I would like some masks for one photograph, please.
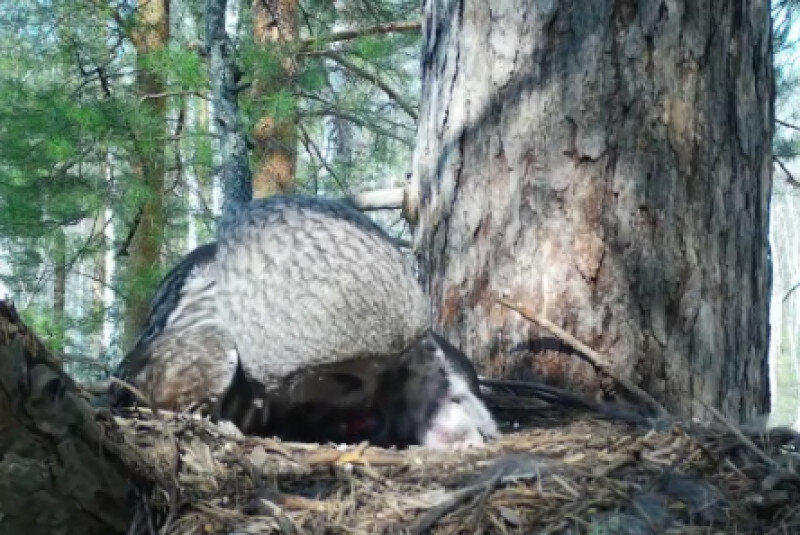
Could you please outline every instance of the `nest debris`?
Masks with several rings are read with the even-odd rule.
[[[455,451],[437,451],[419,447],[402,450],[375,448],[366,444],[346,446],[303,444],[240,436],[196,415],[158,413],[142,410],[109,420],[109,439],[138,445],[141,478],[137,511],[129,533],[161,533],[175,535],[206,533],[547,533],[632,534],[667,533],[800,533],[800,435],[786,428],[749,436],[750,446],[726,428],[687,428],[677,424],[662,432],[585,415],[563,415],[560,422],[550,418],[546,426],[512,432],[484,448]]]
[[[142,407],[114,416],[106,409],[93,409],[34,334],[20,322],[13,309],[0,300],[0,439],[13,447],[0,462],[0,489],[20,507],[8,518],[46,533],[45,521],[96,526],[102,524],[121,528],[122,517],[113,512],[111,503],[124,502],[130,488],[136,497],[132,522],[125,521],[130,535],[174,535],[216,533],[542,533],[607,535],[611,534],[710,533],[800,534],[800,434],[781,427],[764,433],[740,431],[710,410],[722,425],[704,426],[662,422],[654,428],[635,414],[611,411],[552,389],[538,388],[536,399],[502,398],[507,415],[515,412],[536,416],[484,448],[459,451],[437,451],[416,447],[401,450],[374,448],[366,444],[346,446],[303,444],[240,436],[237,431],[192,413],[156,413]],[[27,495],[17,492],[20,474],[28,474],[27,486],[38,490]],[[59,513],[51,511],[55,506],[72,507]]]

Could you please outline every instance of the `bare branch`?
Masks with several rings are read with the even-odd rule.
[[[124,257],[129,255],[128,249],[139,226],[144,209],[143,205],[140,206],[129,229],[129,231],[122,245],[117,252],[116,257]]]
[[[780,470],[780,467],[776,461],[769,457],[748,438],[734,425],[729,421],[715,408],[707,404],[701,400],[698,400],[716,419],[728,428],[731,433],[738,438],[743,445],[757,456],[763,462],[772,468]]]
[[[773,161],[778,164],[778,165],[786,175],[787,181],[792,185],[796,187],[800,187],[800,181],[797,180],[789,170],[785,164],[777,156],[773,156]]]
[[[524,306],[506,299],[499,299],[498,303],[518,313],[524,318],[537,324],[551,333],[576,350],[581,357],[588,362],[598,371],[611,378],[631,394],[651,407],[656,413],[659,418],[664,418],[669,415],[668,411],[653,397],[626,378],[613,372],[609,363],[609,359],[596,351],[553,323],[530,310]]]
[[[199,91],[167,91],[165,92],[141,95],[140,102],[147,100],[167,97],[178,96],[193,96],[209,101],[211,100],[209,96]]]
[[[375,133],[395,140],[409,147],[413,147],[413,141],[403,137],[377,125],[370,121],[362,118],[350,113],[332,107],[324,110],[317,110],[306,112],[301,112],[301,116],[309,117],[317,115],[338,117],[361,127],[371,130]]]
[[[790,288],[782,298],[782,302],[786,302],[789,298],[794,292],[796,290],[800,287],[800,282],[798,282]]]
[[[332,43],[352,40],[363,36],[392,33],[402,33],[419,32],[422,24],[418,21],[401,22],[389,23],[363,28],[339,31],[320,36],[306,38],[302,40],[303,47],[306,49],[314,46]]]
[[[800,131],[800,126],[778,119],[775,119],[775,122],[780,125],[794,130]]]
[[[405,195],[403,187],[364,191],[356,194],[352,196],[352,201],[356,208],[362,211],[378,210],[385,209],[397,209],[402,208]]]
[[[302,141],[308,153],[313,154],[334,180],[345,193],[349,195],[349,186],[342,180],[341,180],[328,164],[325,160],[318,148],[308,134],[304,127],[300,124],[298,124],[298,129],[300,130]]]

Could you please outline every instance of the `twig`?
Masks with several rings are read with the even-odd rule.
[[[123,243],[116,254],[117,258],[129,256],[128,248],[132,241],[140,223],[144,210],[144,205],[140,205],[140,206],[129,229],[129,231]]]
[[[302,40],[303,47],[307,48],[315,45],[319,45],[351,40],[364,36],[400,32],[419,32],[422,24],[418,21],[407,21],[382,24],[369,27],[335,32],[325,35],[306,38]]]
[[[421,534],[429,531],[432,526],[441,518],[447,514],[464,501],[479,493],[488,493],[498,484],[503,474],[499,469],[497,473],[485,481],[459,489],[449,494],[441,501],[436,505],[432,507],[417,519],[409,528],[408,532],[413,535]]]
[[[800,288],[800,282],[798,282],[789,289],[783,297],[781,301],[785,303],[792,294],[793,292],[799,288]]]
[[[780,466],[759,448],[734,425],[730,422],[715,408],[707,404],[701,400],[698,400],[702,406],[706,408],[711,414],[731,431],[737,439],[760,459],[771,467],[776,469]]]
[[[413,142],[408,139],[394,133],[388,130],[376,125],[371,121],[360,118],[353,114],[334,109],[332,108],[321,110],[313,110],[306,112],[301,112],[301,116],[305,117],[318,116],[327,116],[338,117],[356,125],[370,130],[376,134],[388,137],[397,141],[409,147],[413,147]],[[304,94],[299,94],[305,98],[309,98]],[[403,126],[396,123],[397,126]]]
[[[349,186],[341,179],[337,175],[325,160],[320,151],[302,125],[298,123],[298,128],[301,134],[301,140],[306,149],[309,154],[314,154],[322,165],[342,190],[348,195],[350,195]]]
[[[780,125],[785,127],[788,128],[800,131],[800,126],[778,119],[775,119],[775,122]]]
[[[669,418],[669,413],[657,400],[626,378],[619,376],[613,372],[607,358],[548,320],[534,313],[522,305],[502,298],[497,301],[502,305],[515,311],[528,320],[539,325],[573,348],[588,362],[598,371],[614,380],[631,394],[649,405],[657,414],[658,418]]]
[[[374,84],[380,89],[414,120],[418,120],[418,115],[412,106],[408,103],[393,89],[385,82],[376,75],[354,64],[336,52],[326,51],[313,52],[314,56],[315,55],[331,59],[356,75]],[[313,55],[309,53],[306,55]]]
[[[143,95],[139,98],[140,102],[144,102],[145,100],[154,99],[177,96],[193,96],[209,101],[211,100],[209,96],[199,91],[166,91],[164,92],[148,94]]]
[[[158,410],[139,389],[127,382],[115,376],[111,376],[108,381],[112,384],[116,384],[134,395],[140,403],[150,408],[154,415],[158,416]]]
[[[800,187],[800,181],[797,180],[782,161],[777,156],[773,156],[773,161],[778,164],[778,165],[786,175],[787,181],[792,185],[796,187]]]

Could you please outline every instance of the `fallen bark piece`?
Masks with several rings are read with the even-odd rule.
[[[38,339],[19,320],[14,310],[4,302],[0,303],[0,434],[0,533],[39,534],[102,534],[125,533],[133,512],[128,502],[133,486],[128,480],[130,475],[125,466],[112,454],[107,453],[102,443],[103,426],[94,421],[94,411],[79,394],[73,381],[63,373]]]

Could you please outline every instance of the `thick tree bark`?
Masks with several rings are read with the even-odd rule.
[[[253,197],[262,198],[277,193],[287,192],[294,189],[294,171],[296,156],[297,132],[296,118],[279,118],[265,113],[256,123],[253,129],[254,148],[253,153],[254,174],[253,185]],[[252,7],[254,42],[264,50],[273,54],[280,54],[281,47],[297,40],[298,33],[297,20],[297,0],[253,0]],[[262,100],[288,86],[296,70],[291,54],[283,58],[281,73],[269,78],[255,78],[253,86],[253,98]]]
[[[601,386],[591,369],[543,331],[495,302],[505,292],[612,358],[613,366],[683,416],[698,414],[698,400],[721,406],[726,414],[741,418],[768,409],[767,349],[770,272],[767,245],[768,198],[771,184],[772,76],[769,5],[760,1],[711,2],[598,0],[531,3],[429,0],[425,2],[422,106],[415,169],[421,200],[417,242],[422,268],[442,328],[491,375],[536,373],[598,393]]]
[[[78,395],[73,382],[60,371],[39,340],[16,319],[12,308],[0,300],[0,434],[0,534],[48,535],[53,534],[76,535],[124,533],[132,512],[129,501],[132,489],[130,469],[123,466],[107,447],[121,447],[112,438],[104,435],[87,402]]]
[[[153,122],[145,132],[139,132],[135,142],[139,152],[134,172],[149,195],[141,207],[141,216],[129,248],[130,255],[128,277],[130,284],[126,309],[125,337],[129,345],[134,340],[145,320],[149,309],[149,299],[158,280],[153,274],[158,273],[164,228],[164,188],[165,158],[163,137],[166,131],[166,84],[162,74],[150,69],[143,59],[149,54],[163,50],[167,46],[169,25],[168,14],[168,0],[150,0],[140,4],[137,11],[138,19],[131,38],[137,53],[137,89],[145,109]]]

